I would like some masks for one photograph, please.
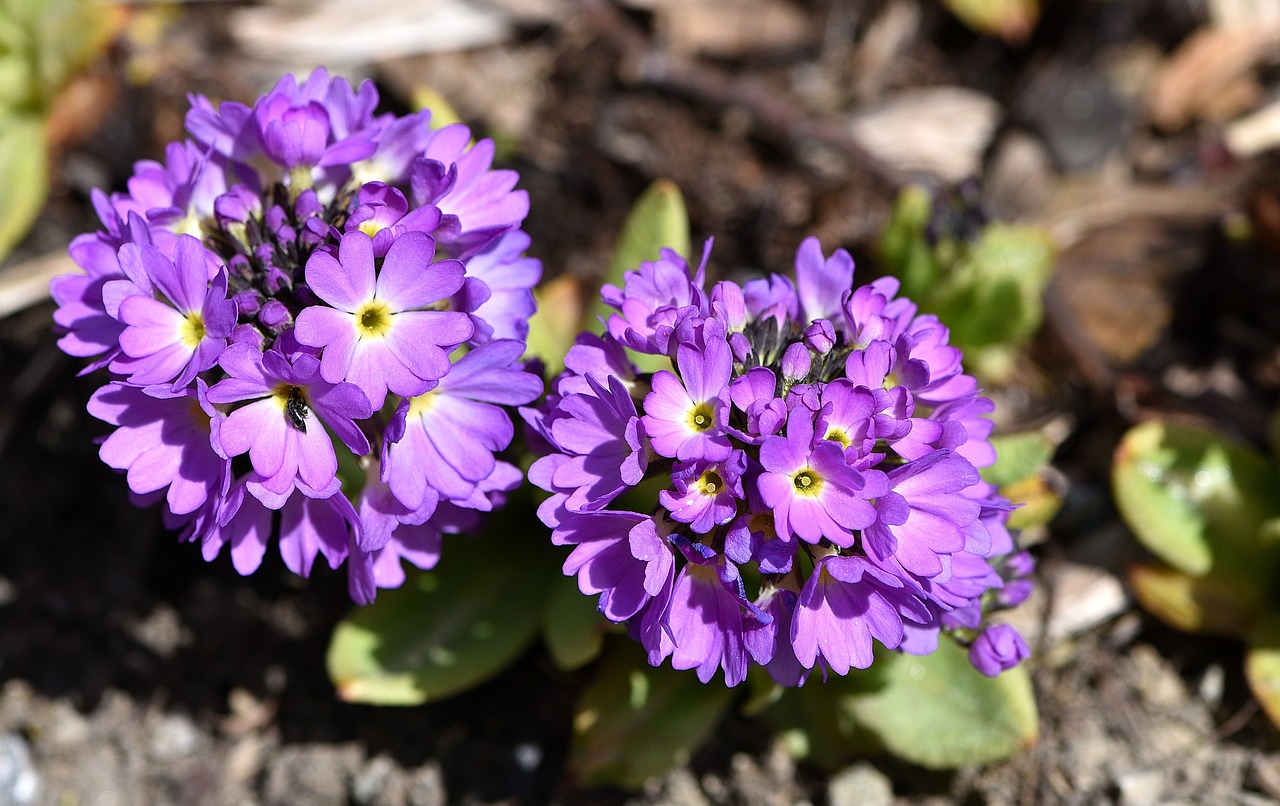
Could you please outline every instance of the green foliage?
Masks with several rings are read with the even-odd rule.
[[[111,16],[101,5],[81,0],[0,0],[0,210],[5,211],[0,227],[0,260],[6,255],[26,233],[43,207],[48,191],[48,160],[45,122],[57,93],[71,76],[100,53],[113,31]]]
[[[1047,525],[1061,507],[1061,497],[1049,476],[1049,465],[1057,445],[1041,430],[993,436],[991,441],[997,452],[997,463],[980,471],[984,480],[1000,488],[1001,494],[1020,507],[1010,515],[1009,526],[1016,529],[1027,529]]]
[[[973,370],[990,379],[1000,381],[1010,370],[1015,349],[1035,335],[1043,320],[1042,294],[1050,278],[1057,251],[1048,233],[1037,227],[999,223],[988,224],[973,238],[948,233],[931,195],[922,188],[912,187],[901,192],[880,246],[881,268],[902,280],[902,293],[917,303],[922,311],[936,314],[951,330],[951,343],[961,348]]]
[[[335,630],[327,657],[328,672],[343,700],[384,705],[415,705],[453,695],[490,679],[512,662],[535,639],[551,582],[557,573],[552,549],[540,534],[509,528],[504,529],[495,527],[482,537],[446,537],[443,554],[448,570],[413,574],[401,588],[382,592],[374,604],[353,611]]]
[[[683,762],[708,737],[727,709],[734,692],[721,685],[700,683],[692,671],[679,671],[666,667],[648,667],[643,650],[632,641],[618,641],[608,648],[593,678],[584,691],[575,712],[573,741],[569,759],[570,773],[582,785],[610,784],[639,789],[645,780]]]
[[[1272,721],[1280,726],[1280,601],[1273,592],[1275,575],[1280,563],[1280,495],[1280,472],[1274,459],[1208,428],[1153,420],[1130,429],[1117,449],[1113,470],[1113,489],[1120,514],[1142,544],[1158,559],[1137,564],[1130,571],[1130,582],[1140,603],[1158,617],[1183,630],[1233,636],[1247,641],[1245,672],[1250,687]]]
[[[1200,577],[1212,571],[1239,577],[1242,582],[1264,582],[1269,576],[1276,556],[1272,547],[1258,538],[1264,522],[1280,515],[1276,494],[1277,473],[1262,454],[1243,444],[1232,442],[1214,431],[1190,425],[1153,421],[1135,427],[1126,434],[1116,452],[1113,477],[1114,494],[1121,515],[1147,549],[1177,571]]]
[[[610,624],[596,609],[595,598],[581,594],[575,577],[561,575],[552,584],[552,590],[541,623],[542,637],[556,665],[566,671],[577,669],[595,659],[601,652],[606,634],[610,629]]]
[[[943,769],[987,763],[1013,755],[1031,746],[1038,736],[1038,715],[1030,679],[1022,665],[989,679],[972,668],[964,648],[944,639],[934,653],[920,657],[903,654],[886,655],[877,659],[883,682],[875,691],[847,696],[842,704],[855,722],[874,732],[886,749],[899,757],[925,767]]]

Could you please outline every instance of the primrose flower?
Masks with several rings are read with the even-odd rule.
[[[403,562],[429,569],[442,555],[442,536],[472,529],[522,480],[519,470],[501,457],[515,434],[507,407],[529,403],[541,393],[541,381],[520,363],[542,265],[524,254],[530,240],[520,229],[529,205],[513,171],[493,169],[493,146],[459,124],[433,128],[429,110],[403,117],[376,113],[378,94],[370,81],[356,86],[321,69],[300,80],[289,75],[251,105],[192,96],[186,123],[191,139],[167,146],[163,161],[139,161],[124,193],[92,193],[102,229],[76,238],[69,251],[82,272],[52,280],[61,349],[109,375],[89,404],[90,413],[114,427],[102,445],[102,460],[125,474],[132,492],[164,503],[164,522],[213,559],[226,547],[238,572],[253,573],[274,540],[287,567],[305,577],[321,555],[332,568],[346,563],[351,595],[362,603],[404,580]]]
[[[842,249],[825,257],[815,239],[807,239],[796,253],[794,278],[776,274],[740,285],[726,280],[704,289],[709,245],[696,269],[671,250],[625,274],[622,287],[606,286],[602,297],[619,312],[609,317],[605,336],[579,336],[543,407],[521,410],[546,453],[530,468],[530,481],[550,493],[538,512],[557,544],[573,548],[563,568],[611,621],[627,622],[653,663],[694,670],[704,683],[719,673],[733,686],[757,663],[782,685],[801,685],[815,670],[841,674],[873,664],[876,645],[916,653],[932,651],[943,631],[972,648],[973,665],[986,674],[1014,665],[1027,654],[1003,627],[985,627],[985,613],[1025,599],[1032,562],[1017,550],[1005,525],[1011,506],[977,474],[996,459],[989,442],[991,402],[981,396],[942,324],[900,296],[892,279],[853,288],[853,260]],[[670,358],[671,368],[645,374],[629,359],[627,349]],[[657,491],[648,505],[637,488]]]

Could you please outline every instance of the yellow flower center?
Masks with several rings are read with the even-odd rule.
[[[409,407],[408,418],[425,415],[435,406],[435,391],[430,391],[421,395],[411,398]]]
[[[708,469],[701,475],[695,485],[701,494],[711,497],[720,494],[723,490],[724,486],[724,482],[721,476],[714,470]]]
[[[817,495],[820,491],[823,485],[823,480],[815,471],[810,468],[805,468],[793,476],[793,485],[798,494],[811,497]]]
[[[847,433],[842,429],[833,427],[828,429],[825,439],[837,442],[844,448],[848,448],[851,443],[851,439]]]
[[[186,316],[180,331],[180,340],[186,346],[193,349],[199,345],[206,335],[206,331],[201,312],[193,311]]]
[[[392,313],[388,304],[375,299],[362,304],[355,314],[358,330],[362,338],[381,338],[386,336],[391,327]]]
[[[371,219],[360,224],[358,228],[361,232],[367,235],[371,238],[384,228],[384,226]]]
[[[715,423],[714,411],[708,403],[699,403],[689,412],[688,421],[693,430],[700,432],[711,429]]]

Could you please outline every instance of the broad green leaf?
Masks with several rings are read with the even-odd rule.
[[[576,577],[562,576],[553,582],[550,596],[542,618],[542,636],[555,664],[561,669],[567,671],[579,668],[597,657],[602,649],[605,634],[610,628],[610,623],[596,609],[596,597],[585,595],[578,588]]]
[[[936,303],[929,305],[950,328],[952,342],[966,349],[1024,342],[1038,330],[1043,320],[1042,295],[1051,275],[1056,255],[1055,243],[1046,231],[1035,227],[994,223],[984,228],[978,239],[966,249],[939,288],[929,295]]]
[[[1120,515],[1147,549],[1177,570],[1193,575],[1203,575],[1213,569],[1225,575],[1225,579],[1266,580],[1276,565],[1275,547],[1259,538],[1261,525],[1280,513],[1280,488],[1275,471],[1257,451],[1208,429],[1184,424],[1153,421],[1131,428],[1117,449],[1113,470],[1113,490]]]
[[[1013,668],[994,678],[984,677],[970,666],[965,649],[945,639],[933,654],[919,657],[903,654],[887,655],[876,661],[885,665],[883,686],[879,690],[846,698],[843,703],[857,723],[873,730],[889,752],[903,759],[928,768],[947,769],[990,762],[1011,756],[1032,746],[1038,736],[1038,716],[1030,679],[1024,667]]]
[[[881,269],[897,277],[901,283],[902,294],[918,302],[925,299],[940,279],[942,268],[925,236],[925,229],[932,214],[933,198],[927,189],[917,186],[912,186],[903,190],[895,201],[890,220],[881,238],[879,260]]]
[[[0,218],[0,261],[4,258],[25,235],[41,211],[48,193],[47,160],[44,123],[41,118],[30,115],[7,115],[0,112],[0,209],[5,212]]]
[[[1036,474],[1050,462],[1056,446],[1042,431],[1027,431],[1016,433],[991,436],[990,440],[997,453],[997,460],[995,464],[980,471],[982,479],[998,487],[1022,481]]]
[[[508,518],[505,530],[498,523],[480,537],[454,536],[445,537],[441,571],[412,574],[401,588],[381,592],[373,605],[356,609],[336,627],[328,652],[327,667],[339,696],[346,701],[385,705],[414,705],[447,697],[476,686],[499,673],[525,649],[535,637],[552,574],[556,573],[551,550],[541,551],[542,537],[512,527]]]
[[[1039,19],[1040,9],[1038,0],[943,0],[943,4],[966,25],[978,33],[997,36],[1010,44],[1021,45],[1028,40]]]
[[[579,282],[570,276],[562,275],[534,289],[538,307],[537,312],[531,317],[525,359],[538,358],[543,361],[548,377],[554,377],[563,368],[565,355],[583,328],[583,315],[582,290]]]
[[[669,180],[658,179],[647,188],[633,206],[623,226],[606,274],[605,282],[621,285],[623,273],[636,268],[643,262],[658,259],[661,247],[670,248],[687,259],[691,258],[690,224],[684,200],[678,186]]]
[[[1245,659],[1245,673],[1249,686],[1273,724],[1280,726],[1280,613],[1268,612],[1260,618],[1251,633]]]
[[[1142,607],[1165,622],[1184,631],[1242,638],[1247,635],[1264,603],[1264,592],[1256,582],[1211,571],[1201,576],[1192,576],[1161,563],[1152,562],[1133,565],[1128,572],[1130,585]]]
[[[690,225],[684,200],[678,186],[669,180],[659,178],[651,184],[634,204],[625,221],[602,283],[623,287],[625,273],[635,269],[643,262],[657,260],[663,247],[671,249],[687,259],[691,259]],[[615,311],[597,296],[585,325],[598,333],[602,330],[597,318],[607,320]],[[643,366],[642,370],[653,371]]]
[[[430,109],[431,113],[430,125],[432,129],[439,129],[452,124],[463,122],[462,118],[448,102],[445,97],[432,87],[424,85],[415,88],[411,93],[410,106],[416,110]]]
[[[569,767],[577,785],[613,784],[628,788],[640,788],[646,780],[686,761],[692,752],[704,742],[726,711],[734,693],[718,679],[703,685],[692,670],[679,671],[666,667],[649,667],[642,649],[633,642],[624,639],[608,646],[595,675],[583,693],[576,709]]]
[[[0,59],[17,57],[25,63],[21,80],[11,66],[0,67],[0,98],[7,105],[33,111],[45,111],[57,92],[75,71],[86,65],[101,52],[125,19],[123,10],[87,0],[3,0],[0,4]]]

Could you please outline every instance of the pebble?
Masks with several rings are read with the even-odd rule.
[[[6,734],[0,737],[0,806],[26,806],[35,802],[39,791],[39,779],[33,767],[26,742],[17,734]]]
[[[1119,806],[1154,806],[1160,802],[1165,786],[1165,777],[1162,771],[1153,769],[1127,771],[1116,778],[1116,784],[1119,791]]]
[[[198,729],[188,716],[180,714],[172,714],[161,717],[152,728],[148,744],[148,755],[157,762],[172,762],[188,757],[197,749],[200,738]]]
[[[447,802],[446,790],[441,769],[434,763],[430,763],[415,771],[407,786],[407,799],[408,806],[445,806]]]
[[[886,776],[870,764],[859,763],[836,774],[828,783],[828,801],[831,806],[891,806],[893,802],[893,792],[891,783]]]

